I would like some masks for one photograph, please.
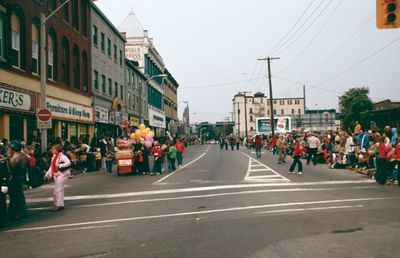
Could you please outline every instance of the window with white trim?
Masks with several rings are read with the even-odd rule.
[[[32,73],[35,74],[39,74],[38,70],[38,62],[39,42],[39,35],[37,26],[34,24],[31,25],[32,43]]]
[[[50,35],[48,35],[48,40],[47,47],[48,53],[47,60],[48,64],[47,75],[48,78],[54,80],[54,40],[52,36]]]
[[[16,67],[21,67],[20,56],[20,20],[18,16],[13,12],[11,16],[11,20],[12,40],[12,65]]]
[[[4,9],[1,5],[0,8],[0,59],[4,59],[5,56],[4,51],[5,53],[4,35],[5,28],[4,23],[5,25],[5,7]]]

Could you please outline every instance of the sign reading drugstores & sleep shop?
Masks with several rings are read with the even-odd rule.
[[[94,119],[94,113],[92,108],[87,106],[77,104],[49,97],[47,97],[46,100],[47,104],[47,108],[51,110],[52,114],[52,117],[56,119],[72,121],[89,123],[93,123]]]
[[[14,90],[14,89],[7,88],[0,85],[0,108],[4,109],[8,109],[12,110],[29,112],[31,113],[35,112],[35,99],[34,95],[29,94]]]

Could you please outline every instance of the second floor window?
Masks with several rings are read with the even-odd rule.
[[[99,79],[98,76],[98,71],[94,70],[93,76],[94,78],[94,89],[97,90],[98,90],[99,83],[98,80]]]
[[[78,0],[72,0],[72,21],[73,27],[77,30],[79,30],[79,13]]]
[[[104,51],[105,51],[105,34],[103,33],[101,33],[101,38],[100,36],[101,44],[101,50]]]
[[[20,48],[21,44],[20,39],[20,20],[18,16],[14,13],[12,13],[11,18],[12,41],[12,65],[16,66],[17,67],[21,67],[20,60]]]
[[[98,29],[94,24],[93,26],[93,42],[97,47],[98,43]]]
[[[106,79],[105,75],[102,75],[102,92],[105,93],[106,91]]]
[[[36,74],[40,73],[38,71],[38,63],[39,43],[39,35],[37,26],[34,24],[31,25],[32,41],[32,73]]]

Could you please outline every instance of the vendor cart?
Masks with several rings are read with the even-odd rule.
[[[117,150],[115,154],[116,163],[117,167],[117,175],[120,175],[134,173],[135,157],[133,150],[133,145],[131,141],[129,140],[118,140],[117,143]]]

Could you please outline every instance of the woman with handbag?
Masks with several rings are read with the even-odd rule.
[[[62,146],[58,145],[53,145],[51,149],[53,156],[51,162],[50,167],[45,176],[46,179],[54,178],[54,189],[53,193],[54,201],[54,207],[53,211],[59,211],[64,209],[64,186],[66,182],[69,178],[70,174],[71,163],[67,156],[62,153]]]

